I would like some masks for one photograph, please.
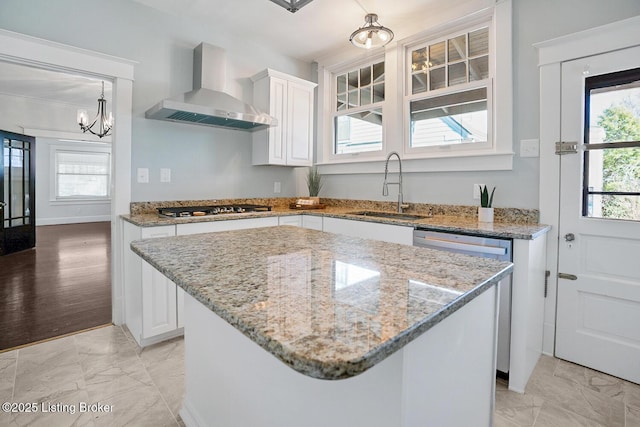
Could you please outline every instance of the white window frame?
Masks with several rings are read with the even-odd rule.
[[[341,64],[328,70],[331,80],[330,86],[331,100],[330,129],[331,129],[330,140],[330,149],[325,154],[331,161],[336,163],[355,160],[364,161],[380,157],[386,150],[386,128],[387,124],[386,111],[387,101],[389,97],[388,75],[387,63],[384,54],[379,54],[356,61]],[[335,137],[336,133],[335,122],[336,117],[378,108],[382,110],[382,145],[381,150],[362,152],[338,154],[335,153]],[[350,71],[360,70],[363,67],[372,65],[380,62],[385,62],[385,100],[359,107],[340,111],[336,110],[337,90],[337,77]]]
[[[50,185],[50,201],[52,205],[83,204],[111,203],[112,175],[112,161],[113,163],[111,144],[79,143],[73,144],[52,144],[50,147],[50,175],[49,179]],[[96,196],[82,197],[84,196],[62,197],[58,197],[57,160],[57,154],[62,152],[82,154],[89,153],[105,153],[109,155],[107,195],[102,197]]]
[[[433,38],[423,38],[417,42],[408,43],[403,45],[404,82],[403,115],[404,141],[403,152],[407,158],[417,158],[442,157],[444,153],[480,153],[493,151],[495,146],[494,133],[493,107],[494,67],[495,48],[493,30],[490,20],[488,20],[445,34],[439,34]],[[428,147],[411,147],[411,127],[410,106],[412,101],[432,98],[462,92],[485,87],[487,91],[487,140],[481,142],[458,144],[446,144]],[[472,32],[483,27],[488,27],[489,49],[489,74],[487,79],[460,84],[413,94],[411,92],[411,79],[412,51],[454,38],[458,36]],[[449,65],[445,62],[444,68]]]
[[[455,20],[448,19],[443,25],[433,26],[428,30],[389,44],[375,52],[360,64],[372,61],[373,55],[381,55],[380,51],[384,50],[386,80],[384,120],[383,151],[370,155],[362,154],[339,157],[332,155],[333,133],[332,114],[334,102],[333,72],[347,67],[333,66],[336,62],[347,63],[347,51],[318,60],[318,132],[317,163],[321,174],[346,174],[377,173],[383,168],[386,155],[392,151],[399,151],[403,157],[403,172],[487,171],[511,170],[513,166],[513,119],[512,32],[512,0],[501,0],[491,7],[480,10]],[[493,78],[491,82],[492,138],[491,147],[476,147],[472,149],[465,147],[450,149],[451,145],[445,146],[426,152],[408,150],[409,128],[410,118],[405,110],[406,76],[406,47],[473,28],[478,28],[483,24],[489,24],[490,32],[501,37],[491,37]],[[359,63],[352,60],[349,64],[350,68]]]

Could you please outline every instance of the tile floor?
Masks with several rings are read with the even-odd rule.
[[[587,368],[547,356],[542,356],[531,377],[523,394],[508,391],[504,383],[498,381],[496,392],[496,406],[494,427],[640,427],[640,386]]]
[[[173,426],[183,426],[178,414],[184,390],[183,340],[179,338],[140,350],[130,336],[119,327],[110,326],[0,354],[0,402],[36,402],[39,413],[10,414],[0,411],[0,426]],[[640,386],[585,368],[543,355],[534,372],[524,394],[510,392],[502,382],[498,382],[496,396],[495,427],[601,427],[640,427]],[[80,402],[113,405],[113,413],[79,412]],[[76,405],[76,412],[41,413],[43,401],[55,409],[57,404]]]
[[[110,326],[0,354],[0,402],[37,402],[38,413],[11,414],[0,411],[0,426],[125,426],[182,426],[178,413],[184,391],[183,339],[176,339],[140,350],[132,338],[119,327]],[[113,413],[80,412],[80,402],[113,405]],[[76,406],[76,412],[42,413],[42,401],[56,409],[56,403]]]

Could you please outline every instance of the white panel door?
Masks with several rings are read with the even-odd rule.
[[[599,165],[596,156],[606,156],[605,150],[598,148],[594,139],[595,132],[604,133],[605,126],[594,128],[601,120],[591,117],[589,131],[585,131],[585,103],[590,111],[595,109],[596,92],[584,88],[597,77],[640,67],[640,46],[563,63],[562,67],[561,118],[561,140],[578,142],[578,153],[562,155],[560,161],[560,200],[558,286],[556,356],[601,371],[635,382],[640,384],[640,221],[615,219],[609,219],[610,214],[593,214],[602,211],[603,200],[614,199],[620,196],[587,195],[588,191],[605,191],[602,171],[610,171],[612,167]],[[589,182],[583,191],[585,164]],[[599,91],[609,94],[616,86]],[[591,160],[587,164],[584,153],[588,152]],[[603,187],[597,190],[598,179]],[[611,140],[608,134],[603,142]]]

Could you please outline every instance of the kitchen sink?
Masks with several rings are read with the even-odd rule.
[[[360,211],[356,212],[348,212],[349,215],[365,216],[372,217],[385,218],[403,220],[418,220],[428,218],[430,217],[427,215],[419,215],[391,212],[364,211]]]

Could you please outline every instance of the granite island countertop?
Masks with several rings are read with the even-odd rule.
[[[362,373],[424,333],[488,289],[511,271],[511,263],[409,246],[369,240],[289,226],[281,226],[143,240],[130,243],[133,251],[219,316],[291,368],[311,377],[331,380],[351,377]]]
[[[472,217],[460,215],[429,215],[425,213],[423,218],[416,220],[406,220],[402,219],[355,215],[352,213],[365,210],[360,207],[329,206],[324,209],[292,209],[280,207],[275,207],[269,212],[259,212],[233,213],[198,217],[173,218],[161,217],[156,212],[150,212],[126,215],[121,215],[124,220],[140,227],[152,227],[156,226],[242,219],[294,215],[305,215],[320,216],[404,226],[429,230],[499,238],[531,240],[549,231],[550,226],[541,224],[506,222],[483,223]]]

